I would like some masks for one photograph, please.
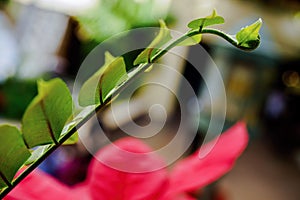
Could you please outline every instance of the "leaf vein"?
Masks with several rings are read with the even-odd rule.
[[[45,117],[46,122],[47,126],[48,129],[51,137],[55,144],[58,145],[58,143],[56,139],[54,134],[53,129],[50,122],[49,117],[47,116],[45,107],[44,100],[40,100],[42,101],[40,103],[43,114]]]
[[[6,185],[10,187],[11,185],[10,181],[6,178],[4,174],[0,171],[0,176],[5,183]]]

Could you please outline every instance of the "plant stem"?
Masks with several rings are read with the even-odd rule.
[[[240,49],[245,50],[253,50],[254,48],[253,49],[244,47],[238,44],[234,37],[220,30],[211,28],[201,28],[203,29],[193,30],[192,30],[186,33],[171,43],[166,47],[157,52],[150,60],[152,61],[150,62],[154,62],[156,61],[171,49],[173,48],[185,40],[199,34],[205,34],[207,33],[217,35],[221,37],[234,46]]]

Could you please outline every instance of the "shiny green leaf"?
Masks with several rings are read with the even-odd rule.
[[[161,20],[159,21],[160,25],[160,30],[158,34],[146,49],[140,53],[137,57],[134,62],[134,65],[137,65],[143,63],[149,63],[151,62],[151,58],[160,50],[160,48],[172,39],[170,32],[165,23],[163,20]]]
[[[32,101],[26,110],[22,119],[22,130],[24,139],[26,143],[30,148],[35,146],[53,143],[57,143],[59,137],[66,122],[69,118],[72,113],[73,104],[71,95],[69,90],[65,83],[60,79],[56,78],[46,82],[42,80],[38,81],[38,94]]]
[[[65,135],[70,132],[70,130],[76,127],[78,121],[75,119],[73,119],[73,115],[72,117],[67,123],[64,127],[62,131],[61,135],[60,139],[61,138]],[[78,141],[78,133],[77,131],[71,135],[63,144],[64,145],[69,145],[76,144]]]
[[[79,103],[81,106],[85,106],[102,104],[105,100],[109,98],[109,94],[121,83],[128,78],[125,63],[123,57],[113,57],[110,53],[106,52],[105,55],[105,64],[91,77],[84,83],[79,93]]]
[[[176,45],[178,46],[190,46],[194,45],[199,44],[202,38],[202,34],[199,34],[195,35],[191,37],[189,37],[181,42]]]
[[[31,156],[28,158],[24,164],[26,165],[30,165],[31,164],[41,157],[46,151],[49,147],[51,145],[42,145],[44,146],[40,146],[35,149],[31,152]]]
[[[2,188],[6,186],[6,182],[11,182],[13,179],[18,170],[30,156],[31,155],[24,142],[22,136],[20,132],[16,127],[8,125],[1,125],[0,128],[0,139],[1,143],[0,148],[0,171],[1,175],[0,182],[0,188]],[[6,181],[3,180],[6,179]]]
[[[216,10],[213,10],[213,13],[211,15],[204,18],[200,18],[192,21],[188,24],[188,27],[192,29],[200,29],[204,27],[213,25],[225,23],[223,22],[225,21],[223,17],[217,15]]]
[[[262,25],[262,21],[263,20],[259,19],[257,21],[250,25],[243,28],[236,34],[236,38],[239,46],[240,46],[246,49],[253,49],[257,47],[259,45],[260,41],[259,31]]]

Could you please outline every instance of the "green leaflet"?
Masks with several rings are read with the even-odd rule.
[[[134,62],[134,65],[136,65],[144,63],[151,63],[151,59],[160,49],[165,44],[172,39],[170,32],[165,23],[163,20],[161,20],[159,21],[160,25],[160,30],[158,34],[146,49],[140,53],[137,57]]]
[[[215,25],[217,24],[221,24],[225,22],[224,18],[220,16],[217,15],[216,10],[213,10],[213,13],[211,15],[204,18],[200,18],[192,21],[188,24],[188,27],[192,29],[201,29],[207,26]]]
[[[110,53],[106,52],[105,55],[105,64],[91,77],[84,83],[79,93],[79,105],[84,106],[103,104],[103,102],[109,98],[110,94],[117,86],[128,78],[127,71],[126,73],[126,68],[123,57],[113,57]]]
[[[62,131],[59,141],[60,142],[63,136],[67,134],[71,129],[75,128],[78,122],[77,120],[73,118],[75,116],[70,116],[73,117],[69,119],[65,125]],[[78,133],[77,131],[69,137],[64,143],[63,141],[63,145],[70,145],[74,144],[78,142]]]
[[[22,136],[20,132],[16,127],[8,125],[1,125],[0,128],[0,139],[1,143],[0,148],[0,171],[1,175],[0,182],[0,188],[2,188],[6,186],[7,185],[3,178],[7,180],[6,181],[10,183],[18,170],[23,164],[30,156],[31,155],[24,142]]]
[[[256,48],[259,44],[260,40],[259,31],[261,27],[262,23],[262,21],[263,20],[259,19],[257,21],[250,25],[243,28],[236,34],[236,38],[239,46],[240,46],[246,49],[252,49]]]
[[[189,31],[198,30],[199,30],[199,34],[189,37],[176,45],[179,46],[189,46],[194,45],[200,43],[200,42],[202,38],[202,34],[200,34],[201,30],[200,29],[204,28],[204,27],[213,25],[220,24],[224,23],[225,21],[223,17],[217,15],[216,10],[213,10],[213,13],[210,15],[204,18],[202,18],[196,19],[188,23],[188,27],[192,29]]]
[[[25,165],[29,165],[36,161],[37,160],[50,148],[51,148],[51,144],[47,144],[49,145],[43,145],[38,147],[33,150],[31,155],[29,159],[25,162]],[[61,132],[60,137],[58,140],[59,143],[61,144],[61,143],[60,139],[66,134],[73,128],[76,126],[77,121],[73,120],[73,116],[71,116],[71,117],[66,123]],[[78,133],[76,132],[72,134],[62,145],[70,145],[74,144],[78,142]]]
[[[73,104],[71,95],[67,86],[61,79],[56,78],[46,82],[42,80],[38,81],[38,94],[33,100],[28,107],[25,112],[22,119],[22,127],[23,137],[26,143],[30,148],[35,146],[53,143],[57,143],[59,137],[66,122],[69,118],[72,113]]]

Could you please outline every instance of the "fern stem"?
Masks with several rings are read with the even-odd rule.
[[[140,64],[135,72],[131,74],[130,78],[119,86],[113,93],[110,97],[114,96],[114,94],[118,94],[124,89],[140,74],[144,72],[147,68],[151,66],[151,63],[156,61],[164,55],[170,50],[188,38],[199,34],[203,34],[208,33],[220,36],[234,46],[240,49],[245,50],[251,50],[253,49],[248,49],[239,45],[237,41],[231,36],[217,29],[207,28],[202,29],[189,31],[177,39],[172,42],[166,47],[157,52],[153,57],[149,59],[149,63]],[[45,153],[29,166],[15,179],[13,180],[11,184],[8,182],[8,186],[0,191],[0,199],[2,199],[18,184],[36,168],[53,152],[59,147],[70,137],[82,126],[91,118],[98,112],[99,112],[112,100],[109,98],[104,101],[106,102],[101,102],[101,104],[96,106],[95,110],[92,111],[87,115],[80,121],[79,121],[77,125],[71,129],[57,141],[54,140],[55,144],[52,144]]]

